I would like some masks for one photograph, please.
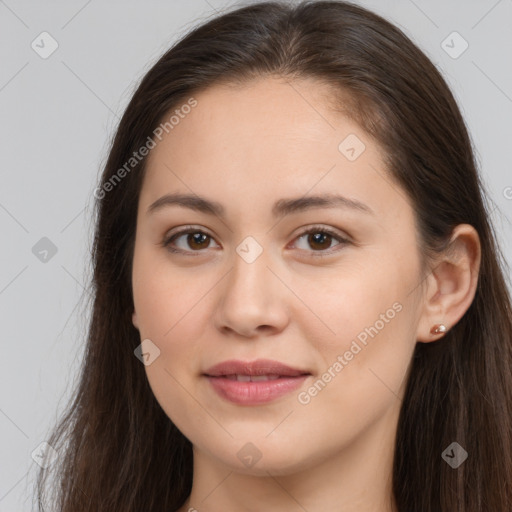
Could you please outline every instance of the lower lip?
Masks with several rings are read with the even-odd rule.
[[[272,380],[253,382],[248,382],[233,380],[223,377],[218,377],[206,376],[216,392],[222,397],[234,403],[242,405],[256,405],[270,402],[300,387],[308,375],[302,375],[297,377],[282,377]]]

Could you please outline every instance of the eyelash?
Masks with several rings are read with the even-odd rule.
[[[162,246],[172,253],[198,256],[204,250],[188,251],[173,248],[171,244],[176,239],[184,235],[193,233],[194,234],[200,233],[206,235],[213,240],[212,236],[200,229],[191,226],[183,229],[164,239]],[[296,239],[299,239],[309,234],[314,234],[321,233],[331,236],[341,243],[338,244],[342,246],[350,243],[348,239],[342,237],[331,229],[320,226],[313,226],[297,235]],[[307,252],[312,252],[313,257],[326,257],[342,249],[333,250],[329,249],[327,250],[309,251]]]

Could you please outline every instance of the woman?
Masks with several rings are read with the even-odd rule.
[[[512,324],[511,303],[468,133],[452,94],[433,64],[399,29],[365,9],[343,2],[306,2],[294,6],[265,2],[233,10],[195,29],[170,49],[143,78],[120,123],[96,195],[98,212],[94,254],[94,306],[85,362],[75,399],[48,443],[60,452],[58,506],[60,511],[153,511],[308,510],[451,512],[504,511],[512,509]],[[45,477],[42,473],[38,495],[43,502]]]

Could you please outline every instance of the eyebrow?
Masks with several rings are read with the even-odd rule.
[[[357,200],[348,198],[337,194],[323,194],[321,195],[308,196],[286,199],[281,199],[275,202],[272,209],[272,213],[274,217],[283,216],[293,213],[307,210],[315,208],[339,208],[352,209],[365,213],[375,215],[375,212],[367,205]],[[164,195],[151,204],[148,208],[147,213],[149,214],[168,206],[176,205],[203,213],[220,217],[225,217],[225,209],[220,203],[192,194],[173,193]]]

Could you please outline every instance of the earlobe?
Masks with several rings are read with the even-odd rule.
[[[416,338],[418,342],[428,343],[442,338],[462,317],[470,306],[476,293],[481,255],[480,240],[477,231],[469,224],[460,224],[453,230],[450,244],[444,253],[440,255],[430,275],[427,279],[427,284],[421,317],[418,325],[418,329]]]
[[[431,328],[430,333],[433,334],[444,334],[449,329],[443,324],[436,324]]]
[[[135,328],[138,329],[139,329],[139,325],[138,327],[136,312],[134,311],[132,315],[132,322]]]

